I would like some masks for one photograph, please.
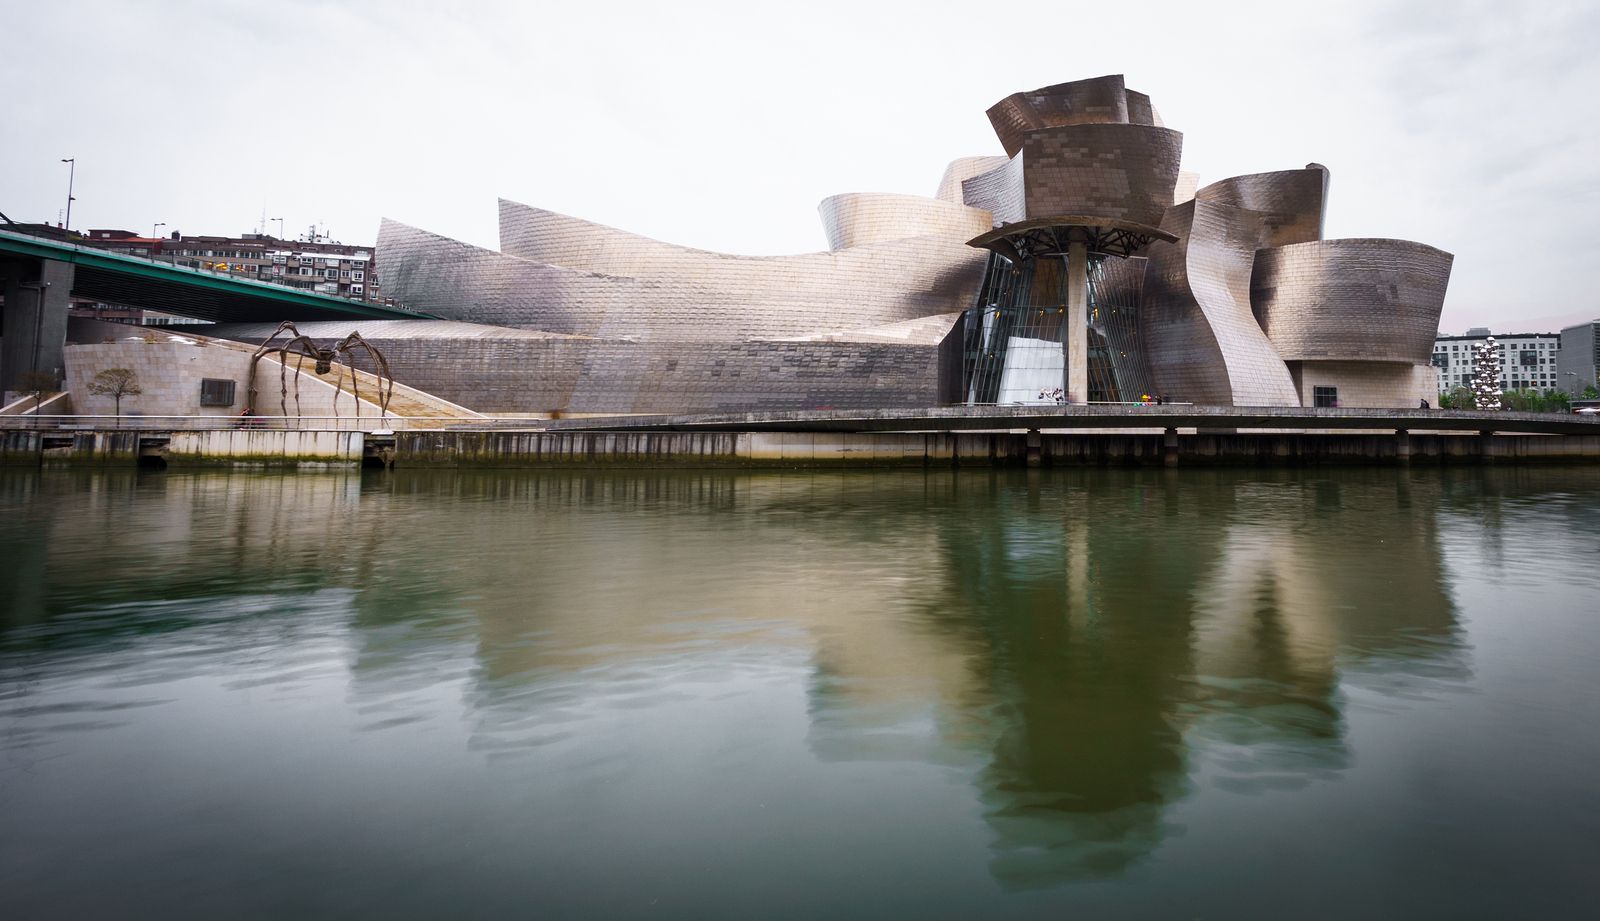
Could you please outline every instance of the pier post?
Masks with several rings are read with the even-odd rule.
[[[1178,466],[1178,447],[1177,430],[1173,427],[1169,427],[1164,430],[1163,439],[1164,456],[1163,460],[1164,466],[1171,468]]]
[[[1042,440],[1040,431],[1036,429],[1029,429],[1026,434],[1026,466],[1031,467],[1039,467],[1041,463],[1041,450]]]
[[[1397,429],[1396,434],[1396,455],[1397,463],[1404,465],[1409,465],[1411,460],[1411,448],[1408,429]]]
[[[21,392],[24,375],[33,372],[53,376],[58,383],[63,373],[68,310],[75,272],[74,264],[42,258],[33,265],[21,260],[0,266],[4,281],[3,351],[0,355],[0,391]]]

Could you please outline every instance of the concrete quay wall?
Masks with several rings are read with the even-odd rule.
[[[1030,463],[1028,433],[737,433],[733,432],[619,433],[418,432],[396,434],[394,464],[407,467],[641,466],[1003,466]],[[1600,436],[1413,434],[1403,439],[1393,433],[1278,433],[1177,435],[1172,453],[1164,435],[1110,433],[1036,434],[1036,461],[1040,466],[1271,465],[1526,462],[1600,462]]]
[[[657,432],[639,433],[434,430],[371,437],[359,432],[229,431],[171,432],[0,432],[0,464],[19,466],[54,465],[131,465],[143,461],[178,467],[247,467],[297,468],[354,467],[365,461],[409,468],[627,467],[809,467],[1050,466],[1231,466],[1383,465],[1405,463],[1600,463],[1600,436],[1307,432],[1163,434],[1111,433],[949,433]]]

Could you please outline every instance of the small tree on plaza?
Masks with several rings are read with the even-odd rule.
[[[1498,345],[1492,336],[1474,346],[1474,371],[1472,388],[1476,408],[1483,410],[1499,410],[1501,406],[1500,376],[1501,368]]]
[[[110,396],[114,399],[116,416],[120,419],[120,401],[126,396],[134,396],[142,393],[137,374],[129,368],[111,368],[99,372],[87,385],[92,394]]]

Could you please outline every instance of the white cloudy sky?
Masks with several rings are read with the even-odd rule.
[[[546,207],[682,244],[754,255],[823,249],[816,203],[844,190],[931,194],[948,159],[1001,152],[982,112],[1009,92],[1118,71],[1153,99],[1169,126],[1185,132],[1185,165],[1206,180],[1321,162],[1333,171],[1328,236],[1393,236],[1431,243],[1457,255],[1442,328],[1543,329],[1600,315],[1592,270],[1600,145],[1600,4],[1592,2],[1344,2],[1059,4],[814,2],[797,3],[306,2],[0,0],[0,210],[16,221],[55,221],[66,199],[66,156],[78,158],[74,226],[232,234],[255,229],[264,209],[293,231],[319,221],[344,242],[372,242],[382,216],[493,247],[497,196]]]

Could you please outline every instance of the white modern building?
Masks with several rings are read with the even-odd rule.
[[[1440,391],[1448,392],[1459,387],[1471,387],[1474,347],[1492,337],[1496,340],[1501,362],[1500,390],[1505,391],[1531,389],[1543,392],[1560,388],[1557,358],[1561,349],[1562,335],[1557,333],[1513,333],[1494,335],[1486,328],[1470,328],[1462,336],[1440,336],[1435,339],[1432,363],[1440,370]]]

